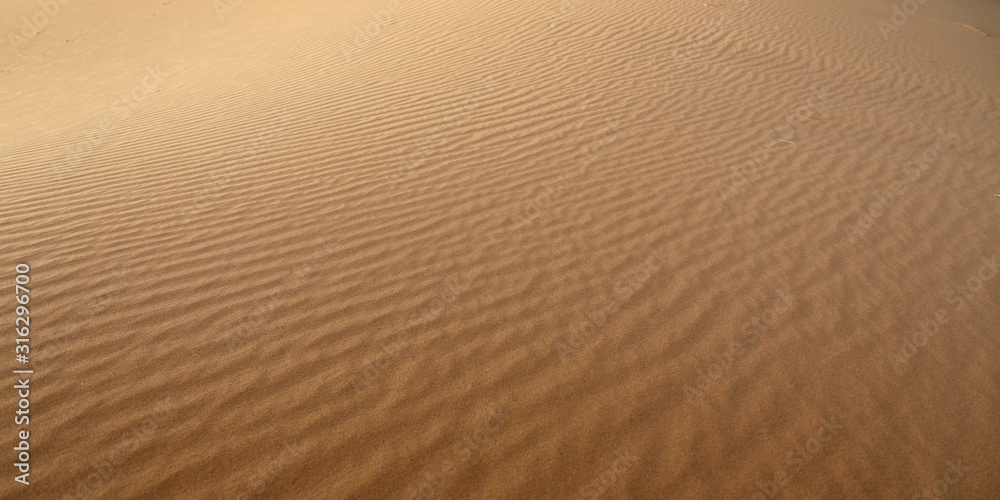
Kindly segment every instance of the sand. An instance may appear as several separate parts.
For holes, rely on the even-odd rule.
[[[0,55],[0,253],[4,287],[14,287],[15,264],[31,265],[31,485],[14,482],[16,468],[6,465],[0,498],[99,498],[633,498],[1000,498],[1000,281],[996,269],[1000,246],[1000,3],[984,0],[876,2],[577,0],[459,2],[452,0],[257,0],[69,1],[47,15],[34,0],[6,0],[0,7],[4,48]],[[14,443],[16,395],[7,385],[0,438]],[[3,336],[4,370],[23,368],[14,361],[14,332]],[[0,317],[13,324],[15,303],[7,295]]]

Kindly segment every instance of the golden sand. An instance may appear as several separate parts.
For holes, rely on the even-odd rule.
[[[987,0],[830,1],[500,0],[259,0],[65,1],[5,0],[0,7],[5,50],[0,53],[0,256],[4,287],[14,287],[14,265],[31,265],[31,486],[15,483],[15,467],[5,466],[1,498],[304,498],[621,498],[1000,499],[1000,282],[996,270],[1000,244],[1000,3]],[[16,394],[6,389],[0,439],[14,442]],[[3,369],[17,369],[12,331],[4,336]],[[15,303],[7,296],[0,317],[13,324]]]

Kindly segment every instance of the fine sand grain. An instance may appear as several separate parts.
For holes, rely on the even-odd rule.
[[[1,5],[0,108],[0,287],[13,288],[15,264],[31,265],[31,486],[16,483],[12,448],[4,452],[0,499],[427,498],[837,499],[1000,498],[1000,84],[1000,3],[988,0],[864,1],[704,0],[257,0],[67,1],[47,14],[36,0],[4,0]],[[7,370],[0,441],[15,442],[13,377]],[[13,332],[4,328],[3,370],[16,369]],[[0,319],[13,326],[15,302],[7,294]]]

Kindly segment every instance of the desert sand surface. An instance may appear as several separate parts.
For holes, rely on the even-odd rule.
[[[31,0],[4,0],[0,10],[0,227],[3,289],[15,288],[15,265],[30,264],[30,363],[15,362],[15,298],[3,298],[3,444],[30,430],[30,485],[17,483],[16,452],[6,446],[0,497],[12,499],[384,499],[388,498],[831,499],[1000,498],[1000,38],[1000,2],[984,0],[869,1],[715,0],[283,0],[58,1],[58,10]],[[30,424],[15,425],[17,374],[30,366]]]

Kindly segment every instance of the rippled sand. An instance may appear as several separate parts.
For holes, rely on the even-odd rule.
[[[8,465],[1,498],[457,498],[938,498],[1000,499],[1000,280],[996,270],[1000,247],[1000,3],[984,0],[885,2],[551,0],[285,0],[71,1],[49,15],[33,0],[7,0],[0,7],[0,67],[0,250],[4,287],[12,286],[15,263],[32,267],[31,486],[17,484]],[[7,389],[0,438],[13,442],[15,395]],[[2,366],[15,369],[10,332]],[[6,298],[3,318],[13,323],[14,302]],[[40,34],[21,21],[46,18]]]

